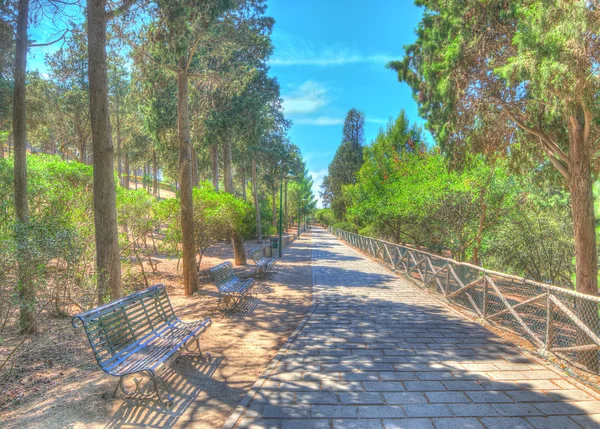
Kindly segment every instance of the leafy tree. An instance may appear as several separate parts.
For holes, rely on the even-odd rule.
[[[420,0],[416,3],[425,8],[423,18],[417,30],[418,40],[406,49],[406,56],[402,61],[392,62],[389,66],[398,72],[399,79],[408,83],[412,88],[428,127],[446,152],[459,159],[469,150],[503,154],[535,151],[562,174],[570,194],[576,259],[576,291],[592,295],[598,295],[598,275],[594,209],[592,191],[594,160],[598,154],[598,131],[594,116],[598,110],[599,79],[596,70],[600,57],[597,41],[599,34],[597,4],[583,0],[564,2],[494,0],[489,2]],[[578,306],[579,317],[591,326],[597,323],[598,311],[583,303]],[[579,353],[581,362],[590,362],[590,369],[596,371],[599,366],[596,351]]]
[[[362,165],[363,159],[362,151],[364,143],[364,113],[352,107],[347,114],[344,125],[342,143],[338,148],[334,157],[328,168],[328,174],[323,183],[323,190],[322,194],[326,202],[332,209],[338,219],[343,219],[345,215],[347,203],[344,199],[342,190],[343,186],[355,183],[356,179],[356,174]]]

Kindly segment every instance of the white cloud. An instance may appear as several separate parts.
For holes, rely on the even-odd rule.
[[[321,116],[314,118],[305,118],[295,119],[293,122],[296,124],[323,126],[339,125],[344,123],[344,119],[340,118],[325,116]]]
[[[317,207],[321,207],[324,205],[319,193],[323,179],[327,174],[327,169],[324,169],[317,172],[311,171],[309,173],[313,181],[313,185],[312,189],[313,193],[317,200]]]
[[[323,67],[362,63],[383,64],[401,57],[383,53],[372,53],[366,54],[347,47],[322,43],[316,43],[302,39],[280,32],[276,32],[273,37],[275,48],[275,52],[270,61],[270,65],[281,66],[300,66],[305,65]]]
[[[327,90],[323,85],[313,81],[309,80],[303,83],[294,91],[288,95],[283,95],[283,105],[286,114],[293,114],[302,113],[300,114],[312,113],[318,110],[327,104],[328,102],[326,94]]]

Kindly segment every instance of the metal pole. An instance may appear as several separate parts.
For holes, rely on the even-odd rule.
[[[300,229],[301,215],[300,211],[301,201],[300,190],[299,192],[298,209],[298,223],[297,230],[298,228],[297,235],[298,233],[298,238],[300,238]]]
[[[280,197],[279,218],[279,256],[281,259],[282,255],[282,220],[283,192],[283,176],[282,174],[280,181]]]

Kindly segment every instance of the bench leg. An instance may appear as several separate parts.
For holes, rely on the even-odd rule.
[[[152,384],[149,390],[147,384],[143,384],[144,380],[133,377],[135,388],[129,391],[125,385],[125,377],[134,374],[129,374],[121,376],[113,394],[115,398],[119,389],[125,396],[131,398],[136,397],[149,398],[155,394],[160,402],[168,406],[172,406],[172,400],[167,394],[166,400],[163,400],[162,396],[158,387],[157,377],[155,373],[147,370],[148,371],[144,371],[150,379],[148,384]]]
[[[188,349],[186,350],[199,353],[199,354],[203,356],[201,357],[203,361],[207,363],[211,361],[212,360],[212,356],[209,352],[203,353],[202,351],[199,338],[196,338],[195,342],[196,346],[195,350],[190,350],[188,346]]]

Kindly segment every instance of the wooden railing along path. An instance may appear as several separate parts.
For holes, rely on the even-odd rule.
[[[387,265],[391,269],[409,276],[426,287],[433,289],[452,303],[460,306],[476,317],[528,339],[543,357],[550,353],[578,368],[600,376],[600,297],[583,294],[567,289],[485,269],[481,267],[436,255],[412,248],[336,229],[330,228],[330,232],[354,247]]]

